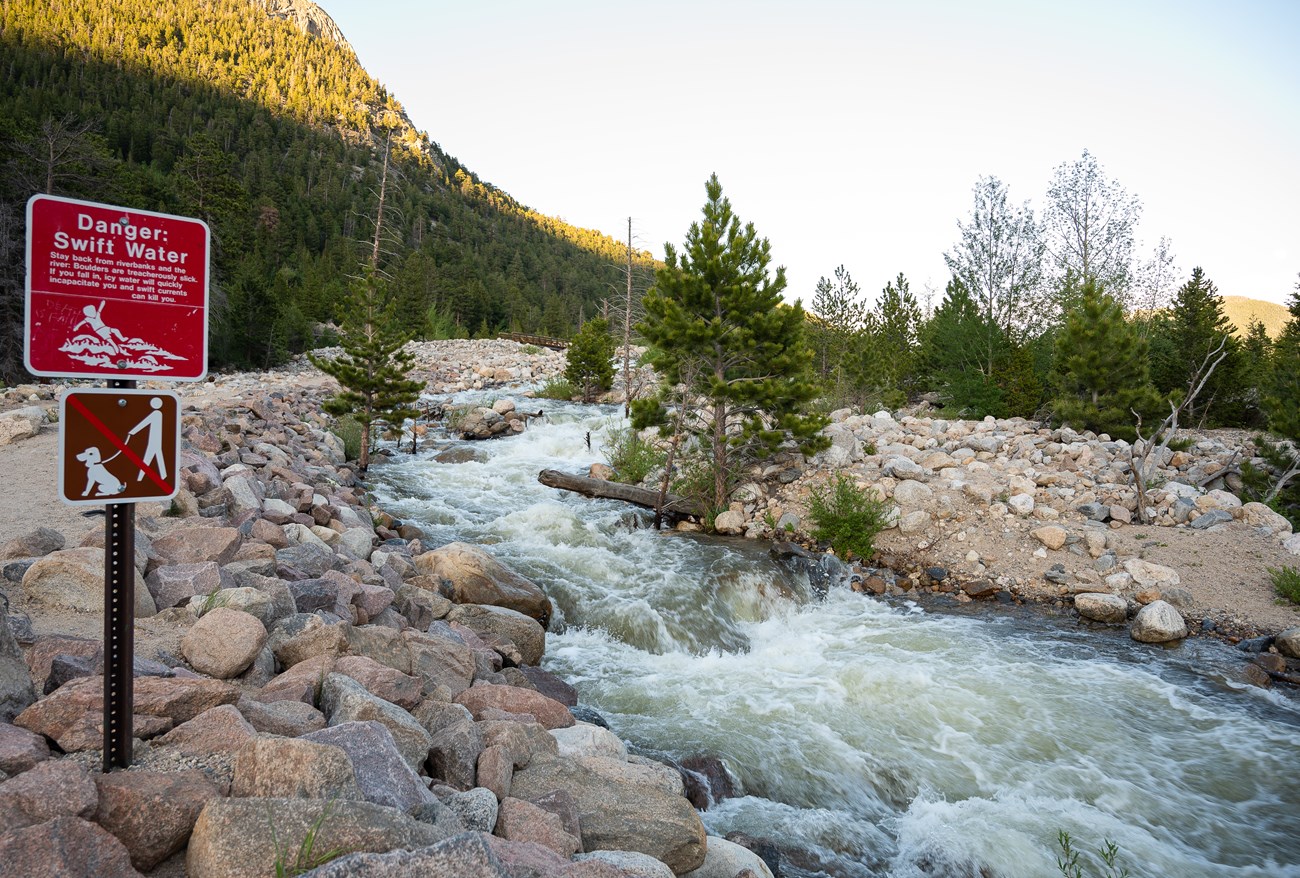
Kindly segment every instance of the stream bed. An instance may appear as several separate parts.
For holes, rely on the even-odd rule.
[[[385,509],[424,528],[433,547],[457,540],[476,543],[544,588],[557,606],[543,666],[569,681],[635,751],[661,758],[719,756],[737,782],[738,794],[701,813],[710,834],[740,831],[776,842],[787,851],[786,875],[1011,878],[1056,877],[1057,832],[1068,831],[1087,852],[1113,840],[1135,878],[1300,877],[1300,704],[1294,697],[1233,682],[1243,658],[1224,644],[1192,639],[1171,650],[1134,643],[1121,632],[1083,630],[1076,622],[1022,610],[971,605],[950,611],[879,600],[836,586],[819,598],[803,577],[772,562],[764,544],[657,533],[645,527],[648,516],[623,503],[588,499],[539,485],[536,474],[547,467],[579,472],[600,460],[603,432],[618,424],[622,409],[538,401],[548,414],[516,438],[464,444],[475,460],[437,463],[430,452],[398,456],[371,471],[375,492]]]

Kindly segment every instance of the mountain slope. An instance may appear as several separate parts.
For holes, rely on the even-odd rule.
[[[303,3],[292,0],[178,0],[162,6],[142,0],[6,0],[0,12],[0,203],[0,380],[20,379],[23,204],[33,192],[44,191],[206,219],[214,231],[212,359],[214,366],[264,366],[312,344],[312,324],[334,319],[339,294],[370,249],[382,151],[391,140],[396,181],[390,180],[381,262],[412,330],[487,334],[503,329],[567,336],[584,314],[594,314],[626,255],[618,241],[539,215],[481,179],[410,124],[398,102],[360,66],[351,48]]]
[[[1235,327],[1239,336],[1244,337],[1252,320],[1258,320],[1262,322],[1269,337],[1275,340],[1292,317],[1285,305],[1241,296],[1222,296],[1223,310]]]

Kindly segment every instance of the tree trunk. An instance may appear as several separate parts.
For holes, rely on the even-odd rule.
[[[551,470],[542,470],[537,479],[544,485],[581,494],[588,497],[620,500],[647,508],[654,509],[659,501],[661,491]],[[687,498],[671,494],[665,494],[666,501],[663,507],[664,515],[679,517],[702,517],[703,510],[695,503]]]

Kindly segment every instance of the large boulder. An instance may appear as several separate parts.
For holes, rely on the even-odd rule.
[[[1127,617],[1127,600],[1117,595],[1106,593],[1082,593],[1075,596],[1075,606],[1082,617],[1095,621],[1112,624],[1124,623]]]
[[[99,799],[94,821],[114,835],[125,845],[136,868],[146,872],[184,847],[202,809],[207,802],[220,796],[219,789],[199,770],[166,771],[133,770],[99,774],[95,778]]]
[[[533,618],[545,626],[552,612],[551,602],[537,585],[506,567],[481,548],[460,542],[455,542],[436,550],[415,556],[413,561],[418,573],[447,581],[451,601],[464,604],[484,604],[510,608]]]
[[[41,426],[46,420],[46,412],[40,406],[28,406],[11,410],[0,414],[0,446],[8,445],[37,435]]]
[[[276,659],[286,669],[309,659],[322,656],[338,657],[347,651],[352,626],[348,622],[327,623],[318,615],[297,613],[279,621],[270,632],[268,643]]]
[[[141,873],[132,866],[128,850],[116,837],[100,826],[77,817],[60,817],[49,822],[19,830],[0,837],[0,859],[6,875],[25,876],[41,876],[45,878],[142,878]]]
[[[344,723],[307,734],[300,740],[335,746],[347,753],[352,763],[358,787],[366,801],[407,811],[413,806],[436,800],[417,774],[403,758],[386,726],[374,721]]]
[[[152,545],[155,558],[150,564],[151,569],[163,566],[181,564],[194,564],[210,561],[223,565],[234,561],[243,540],[237,528],[229,527],[189,526],[177,528],[153,540]]]
[[[10,627],[4,605],[0,603],[0,722],[10,722],[36,700],[36,693],[28,665]]]
[[[540,662],[545,650],[545,628],[532,617],[508,608],[488,605],[465,604],[454,606],[447,614],[448,621],[460,624],[481,635],[495,635],[506,638],[518,648],[523,664],[534,666]]]
[[[146,576],[145,581],[158,609],[163,609],[188,603],[196,596],[207,596],[222,590],[235,587],[234,577],[224,571],[216,562],[206,561],[197,563],[158,566]],[[214,605],[221,605],[213,598]]]
[[[357,783],[353,764],[347,752],[335,745],[302,739],[268,737],[253,741],[241,750],[235,759],[231,794],[237,797],[302,798],[338,800],[360,800],[364,797]]]
[[[371,693],[408,711],[415,707],[421,700],[421,681],[417,677],[407,674],[362,655],[347,655],[335,661],[334,670],[355,680]]]
[[[461,640],[419,632],[408,628],[401,635],[410,656],[410,672],[421,680],[423,694],[441,701],[450,701],[470,687],[477,669],[473,650]]]
[[[174,747],[179,752],[188,756],[201,757],[213,754],[235,755],[257,735],[256,731],[235,706],[227,704],[207,710],[193,719],[178,725],[156,740],[159,745]]]
[[[50,758],[50,750],[43,736],[5,722],[0,722],[0,772],[10,775],[19,774]]]
[[[237,706],[240,712],[256,731],[288,737],[298,737],[326,727],[326,720],[323,713],[310,704],[295,700],[278,700],[265,702],[243,696]]]
[[[86,770],[76,763],[66,760],[46,761],[23,773],[0,784],[0,834],[62,817],[78,817],[89,819],[95,814],[98,798],[94,782]]]
[[[560,817],[530,802],[506,796],[501,802],[494,834],[506,840],[539,844],[566,858],[570,857],[581,849],[580,840],[565,830]]]
[[[44,527],[39,527],[34,530],[12,539],[0,547],[0,560],[40,557],[65,548],[65,538],[59,531]]]
[[[1129,573],[1137,590],[1154,589],[1160,590],[1167,587],[1178,586],[1181,578],[1175,569],[1136,558],[1123,561],[1124,570]]]
[[[65,751],[102,748],[103,680],[99,675],[74,679],[25,710],[15,720],[14,724],[52,739]],[[150,677],[137,677],[134,682],[134,736],[142,738],[153,737],[171,729],[173,725],[189,721],[205,711],[223,704],[233,704],[240,697],[236,686],[215,680]]]
[[[1276,637],[1275,644],[1279,652],[1285,656],[1296,659],[1300,659],[1300,627],[1292,627],[1282,632]]]
[[[1130,627],[1130,636],[1136,641],[1150,643],[1163,643],[1187,637],[1188,631],[1185,621],[1177,609],[1163,600],[1157,600],[1143,607],[1134,618]]]
[[[428,757],[432,741],[428,732],[411,714],[391,703],[372,694],[351,678],[339,673],[330,673],[321,685],[321,709],[327,715],[329,726],[358,721],[376,721],[386,726],[393,738],[400,753],[413,770],[418,772]]]
[[[434,826],[416,820],[394,809],[362,801],[270,798],[231,798],[210,801],[199,815],[187,849],[186,874],[191,878],[263,878],[272,873],[277,859],[291,866],[295,855],[309,832],[314,832],[313,850],[318,854],[328,851],[384,852],[422,848],[441,840],[446,834]]]
[[[195,670],[219,679],[230,679],[240,674],[252,664],[265,644],[268,636],[262,621],[249,613],[220,606],[206,614],[181,637],[181,653]]]
[[[36,561],[23,576],[22,587],[27,598],[38,605],[75,609],[81,611],[102,612],[105,580],[104,563],[104,550],[95,548],[74,548],[54,552]],[[137,617],[153,616],[158,611],[143,576],[133,569],[135,604],[134,610]]]
[[[528,766],[516,772],[512,780],[512,795],[528,800],[543,796],[557,789],[567,791],[579,811],[583,850],[624,850],[645,853],[667,864],[677,875],[702,866],[706,853],[706,836],[699,815],[684,797],[671,795],[658,786],[643,783],[640,775],[630,772],[620,779],[612,759],[609,772],[596,772],[583,761],[535,753]]]
[[[531,714],[537,721],[548,729],[566,728],[575,724],[575,718],[566,706],[531,689],[499,684],[479,684],[461,693],[455,700],[469,709],[476,719],[496,718],[490,715],[491,711],[498,710],[513,714]]]
[[[407,851],[394,851],[387,853],[353,853],[340,858],[314,871],[311,878],[403,878],[409,876],[453,876],[457,878],[515,878],[522,875],[541,877],[555,872],[518,871],[510,868],[496,853],[491,836],[478,832],[462,832],[428,847]]]
[[[734,878],[744,870],[750,870],[755,878],[772,878],[772,872],[758,854],[738,844],[716,836],[709,836],[707,840],[707,850],[704,863],[698,868],[685,874],[682,878]]]

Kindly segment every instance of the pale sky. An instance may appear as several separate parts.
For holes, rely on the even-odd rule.
[[[630,214],[638,245],[662,258],[664,241],[680,245],[705,201],[704,181],[715,171],[737,214],[771,242],[774,262],[787,267],[787,298],[810,301],[816,281],[843,263],[871,299],[901,270],[920,296],[928,284],[940,296],[949,275],[941,255],[955,244],[979,175],[996,175],[1010,186],[1011,199],[1041,209],[1053,168],[1088,151],[1145,206],[1138,236],[1143,257],[1161,235],[1170,237],[1182,276],[1200,264],[1222,293],[1285,302],[1300,274],[1300,6],[1296,0],[1031,2],[1027,0],[858,0],[675,0],[635,3],[583,0],[317,0],[341,27],[365,66],[403,104],[416,126],[481,177],[536,210],[623,239]]]

